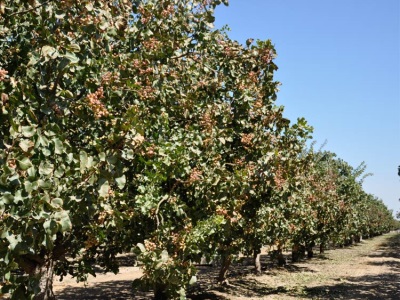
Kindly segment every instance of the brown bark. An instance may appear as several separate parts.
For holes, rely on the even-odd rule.
[[[298,244],[294,244],[292,247],[292,262],[294,263],[299,261],[299,250],[300,246]]]
[[[228,254],[229,255],[222,255],[222,263],[217,280],[219,284],[227,283],[227,277],[228,271],[232,261],[232,255]]]
[[[34,300],[55,300],[55,296],[53,291],[53,287],[54,269],[55,261],[51,259],[48,259],[45,264],[39,265],[36,266],[34,274],[35,277],[39,278],[39,285],[40,291],[39,293],[35,295]]]
[[[324,243],[321,243],[319,249],[320,247],[320,254],[323,254],[325,251],[325,247]]]

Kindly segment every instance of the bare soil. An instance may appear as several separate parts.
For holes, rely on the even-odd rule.
[[[377,299],[400,299],[400,233],[392,233],[364,241],[351,247],[328,250],[322,255],[317,254],[315,258],[288,265],[279,269],[266,254],[262,255],[263,271],[261,275],[255,275],[249,260],[243,259],[233,265],[229,278],[229,284],[222,286],[215,284],[215,278],[218,271],[218,267],[199,267],[198,282],[190,289],[188,297],[194,300],[214,299],[219,300],[242,300],[275,299],[279,300],[294,299]],[[119,274],[108,273],[89,278],[87,283],[78,283],[72,278],[65,278],[61,282],[56,280],[54,289],[59,300],[74,300],[93,299],[100,300],[123,299],[144,300],[153,298],[151,293],[133,292],[131,286],[133,280],[141,276],[140,268],[126,264],[121,267]]]

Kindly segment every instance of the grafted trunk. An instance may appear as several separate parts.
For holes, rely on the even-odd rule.
[[[221,266],[217,280],[219,284],[227,283],[227,277],[228,271],[232,261],[232,255],[228,254],[226,255],[222,255],[222,262]]]
[[[40,292],[38,293],[34,296],[34,300],[56,300],[53,290],[54,267],[55,263],[52,259],[50,259],[45,262],[45,264],[39,265],[36,266],[34,276],[38,278],[39,278],[39,284]]]
[[[258,250],[254,250],[253,255],[255,271],[256,274],[261,274],[262,267],[260,257],[261,259],[261,252],[259,248]]]

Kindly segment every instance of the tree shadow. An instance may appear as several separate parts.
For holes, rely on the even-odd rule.
[[[370,275],[347,279],[345,283],[330,285],[319,286],[305,289],[306,297],[312,299],[318,298],[319,299],[343,299],[366,300],[394,300],[400,299],[400,278],[399,274],[387,273],[386,274],[374,275]]]
[[[92,300],[99,299],[114,299],[118,300],[127,299],[134,299],[135,296],[132,291],[132,280],[125,280],[115,281],[110,278],[110,281],[96,283],[96,286],[80,287],[66,287],[61,291],[57,293],[57,299],[61,300],[84,299]]]
[[[381,244],[379,250],[378,250],[374,253],[368,256],[372,258],[377,257],[386,257],[400,259],[400,252],[398,251],[400,248],[400,234],[396,234],[396,235],[391,236],[388,240]]]

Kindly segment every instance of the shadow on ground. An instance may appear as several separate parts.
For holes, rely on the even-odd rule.
[[[397,234],[380,246],[378,250],[367,256],[373,258],[385,258],[384,261],[371,261],[370,264],[377,265],[388,265],[394,272],[375,275],[369,275],[347,278],[334,284],[320,286],[309,288],[301,287],[288,289],[285,285],[273,288],[257,280],[257,276],[246,276],[253,273],[253,268],[248,261],[243,260],[234,264],[230,274],[229,284],[224,286],[216,285],[215,280],[219,271],[217,267],[199,267],[199,282],[189,290],[189,299],[196,300],[229,300],[233,296],[239,295],[245,298],[264,298],[270,296],[277,295],[281,297],[309,299],[343,299],[366,300],[396,300],[400,299],[400,253],[400,234]],[[112,300],[145,300],[152,299],[152,293],[134,293],[132,289],[132,282],[128,280],[115,281],[111,276],[110,281],[98,283],[94,286],[86,287],[67,287],[58,293],[58,300]],[[278,271],[277,266],[264,255],[262,259],[265,268],[262,275],[275,276]],[[313,272],[306,267],[290,264],[280,270],[290,273],[303,272]],[[129,260],[124,263],[131,264]]]
[[[381,275],[367,276],[363,276],[346,280],[346,282],[333,285],[321,286],[310,288],[305,290],[307,296],[305,297],[312,299],[336,299],[368,300],[396,300],[400,299],[400,276],[397,274],[379,274]]]

